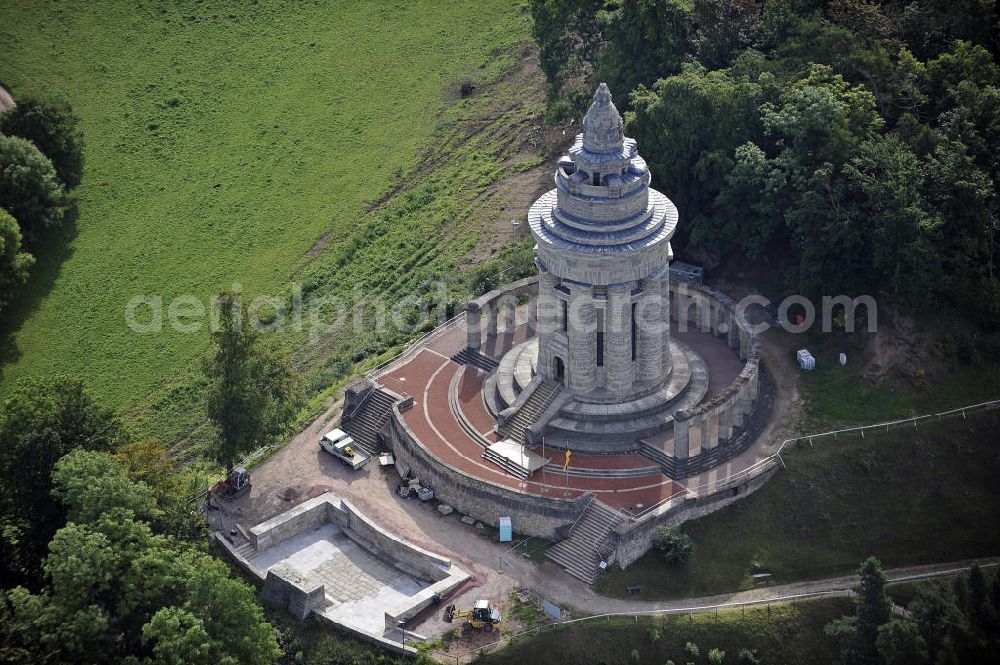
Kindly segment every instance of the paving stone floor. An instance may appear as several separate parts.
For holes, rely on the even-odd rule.
[[[384,613],[386,609],[415,594],[429,584],[413,578],[366,552],[335,525],[327,524],[317,529],[306,531],[261,552],[251,560],[252,565],[263,573],[278,563],[285,563],[310,579],[324,583],[328,606],[325,614],[336,620],[378,633],[384,625]]]

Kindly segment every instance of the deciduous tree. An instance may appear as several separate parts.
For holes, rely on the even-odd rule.
[[[51,493],[51,473],[57,461],[73,449],[112,451],[124,438],[123,427],[111,411],[99,405],[79,379],[67,376],[55,376],[42,379],[21,379],[0,407],[0,517],[3,521],[0,563],[3,588],[19,583],[35,584],[47,544],[57,529],[65,523],[66,509]]]
[[[30,269],[35,261],[33,256],[22,249],[22,235],[17,221],[4,210],[0,208],[0,312],[11,301],[17,290],[27,281]]]
[[[26,139],[0,134],[0,206],[12,215],[18,222],[26,243],[30,246],[42,239],[46,233],[62,224],[69,204],[69,200],[50,160],[32,143]]]
[[[19,97],[16,107],[0,115],[0,133],[23,138],[32,142],[52,163],[58,176],[68,189],[76,188],[82,180],[83,162],[83,138],[78,126],[79,120],[68,103],[61,101],[47,101],[31,96]]]
[[[258,332],[251,324],[245,307],[237,293],[224,290],[219,299],[219,327],[212,335],[215,346],[214,354],[204,369],[209,382],[207,405],[209,417],[217,427],[219,432],[212,454],[230,473],[238,456],[249,452],[267,443],[280,433],[294,415],[297,408],[298,381],[286,355],[276,348],[263,343]]]

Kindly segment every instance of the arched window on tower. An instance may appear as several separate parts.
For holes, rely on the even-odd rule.
[[[605,314],[605,310],[602,308],[597,308],[596,352],[597,364],[600,367],[604,365],[604,346]]]

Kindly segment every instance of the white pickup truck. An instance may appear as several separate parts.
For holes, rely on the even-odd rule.
[[[361,449],[347,433],[340,429],[335,429],[323,436],[319,442],[321,448],[340,460],[344,465],[356,470],[371,461],[371,456]]]

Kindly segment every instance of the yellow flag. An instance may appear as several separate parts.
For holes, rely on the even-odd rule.
[[[563,466],[563,470],[567,472],[571,455],[571,450],[567,449],[565,453],[565,461]]]

